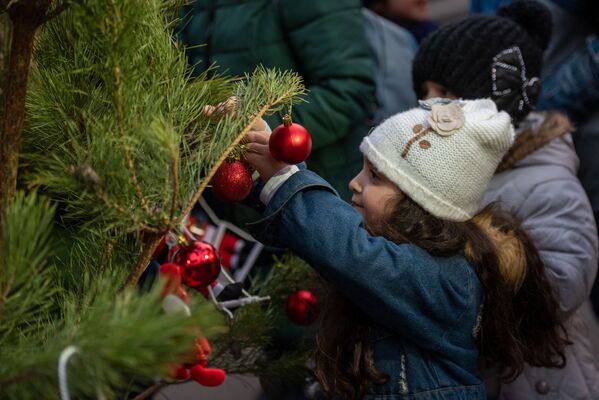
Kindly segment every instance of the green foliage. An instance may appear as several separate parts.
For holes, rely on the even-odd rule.
[[[274,305],[281,308],[286,303],[287,297],[291,292],[301,289],[305,289],[319,292],[322,290],[323,282],[319,275],[302,259],[292,253],[286,253],[281,257],[275,257],[273,266],[269,271],[267,276],[252,283],[253,290],[257,293],[270,296]]]
[[[59,294],[59,289],[53,286],[48,266],[46,261],[51,249],[50,239],[51,235],[53,210],[48,201],[39,199],[35,194],[25,197],[22,193],[18,193],[13,203],[1,220],[0,264],[0,348],[5,349],[12,345],[11,340],[15,338],[14,332],[24,335],[38,331],[47,320],[49,311],[55,306],[55,295]]]
[[[308,342],[291,351],[271,351],[272,340],[281,322],[285,320],[285,308],[287,297],[292,292],[301,288],[320,292],[322,288],[322,281],[316,272],[303,260],[291,253],[286,253],[283,257],[273,259],[274,263],[266,275],[255,278],[251,285],[253,293],[263,296],[270,296],[271,302],[252,304],[237,311],[234,320],[230,321],[227,333],[218,337],[214,344],[216,350],[210,362],[232,372],[258,375],[266,382],[275,379],[300,379],[306,376],[306,364],[312,352]],[[302,332],[303,328],[297,329]]]
[[[195,337],[202,335],[209,337],[226,332],[222,320],[210,303],[204,302],[194,306],[191,319],[181,315],[167,315],[162,311],[159,294],[161,284],[143,295],[131,290],[116,294],[115,289],[122,281],[120,277],[107,273],[96,276],[88,285],[85,295],[74,295],[63,289],[53,278],[52,270],[57,265],[45,262],[53,246],[52,224],[54,211],[47,200],[43,200],[33,193],[27,196],[19,193],[2,220],[2,235],[0,282],[0,391],[10,399],[44,398],[57,388],[57,361],[62,350],[68,346],[77,346],[81,351],[73,357],[68,373],[70,390],[74,393],[91,395],[99,388],[109,397],[117,390],[124,390],[134,378],[142,380],[164,372],[166,364],[187,357]]]
[[[69,360],[68,381],[73,397],[94,397],[98,388],[109,398],[116,398],[134,382],[148,383],[154,376],[163,376],[167,364],[188,358],[193,338],[204,335],[223,345],[216,351],[228,355],[231,346],[240,345],[252,352],[267,343],[272,312],[261,306],[251,306],[238,311],[237,324],[227,326],[211,304],[201,300],[192,306],[192,318],[163,314],[158,293],[161,283],[145,294],[123,288],[126,276],[148,248],[143,239],[148,232],[157,237],[176,226],[208,180],[210,171],[232,150],[257,118],[289,106],[303,90],[296,74],[260,69],[241,79],[209,78],[205,75],[191,81],[186,59],[172,35],[177,0],[72,0],[67,10],[43,26],[37,39],[27,101],[27,125],[24,132],[19,177],[20,186],[31,190],[31,195],[20,194],[2,218],[0,251],[0,392],[3,398],[19,399],[55,397],[58,392],[57,360],[64,349],[74,345],[80,350]],[[209,118],[202,113],[204,106],[218,104],[233,95],[238,99],[234,114]],[[255,362],[258,356],[241,358],[243,362]],[[1,43],[0,56],[7,54]]]
[[[291,103],[302,90],[298,75],[258,69],[252,76],[237,80],[201,77],[191,81],[186,59],[171,35],[171,24],[166,22],[164,14],[173,2],[162,0],[115,0],[111,1],[77,0],[59,17],[44,25],[35,49],[35,65],[28,95],[28,114],[20,176],[29,187],[41,188],[60,204],[60,219],[79,248],[94,247],[102,257],[91,257],[85,249],[90,269],[106,269],[112,263],[132,262],[130,254],[139,255],[142,248],[140,231],[161,234],[177,226],[181,215],[191,209],[193,199],[209,173],[236,139],[251,126],[253,120],[266,112],[274,112]],[[238,98],[235,114],[216,118],[203,115],[205,105],[219,103],[233,94]],[[103,260],[105,254],[110,254],[111,260]]]

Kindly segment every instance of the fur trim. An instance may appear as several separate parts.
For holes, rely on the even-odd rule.
[[[513,145],[503,158],[496,171],[496,173],[511,169],[522,159],[543,147],[555,139],[563,136],[575,129],[566,115],[558,112],[548,112],[541,126],[536,130],[528,130],[523,132],[518,136]]]

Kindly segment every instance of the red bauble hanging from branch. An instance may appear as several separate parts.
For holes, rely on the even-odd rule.
[[[316,296],[310,290],[298,290],[288,296],[286,310],[286,314],[291,321],[299,325],[307,326],[314,322],[318,317],[320,310],[320,305]]]
[[[288,114],[283,117],[283,123],[275,128],[270,136],[269,145],[269,149],[273,158],[288,164],[297,164],[306,160],[311,152],[312,146],[312,140],[308,131],[302,125],[292,122],[291,118]]]
[[[246,198],[250,193],[252,189],[253,183],[251,174],[246,165],[241,162],[236,160],[231,162],[227,161],[223,162],[217,170],[211,181],[212,189],[213,193],[218,199],[229,202],[239,202]]]
[[[173,261],[182,268],[181,282],[190,287],[204,287],[209,285],[217,279],[220,273],[220,261],[217,253],[214,247],[207,242],[197,241],[180,249],[175,255]]]

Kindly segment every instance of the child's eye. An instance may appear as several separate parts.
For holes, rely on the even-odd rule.
[[[371,169],[370,172],[371,174],[371,178],[374,179],[378,179],[379,177],[378,173],[375,170]]]

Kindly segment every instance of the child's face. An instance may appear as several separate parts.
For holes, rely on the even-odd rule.
[[[363,217],[365,221],[375,222],[385,217],[385,208],[389,200],[403,195],[401,190],[373,167],[373,166],[364,156],[363,169],[349,182],[349,187],[353,194],[351,199],[352,205]]]
[[[439,98],[458,99],[455,95],[442,85],[432,81],[425,81],[423,84],[424,93],[425,93],[422,100],[438,97]]]
[[[420,22],[425,20],[427,18],[428,6],[428,0],[387,0],[383,10],[383,14],[388,17],[400,17],[408,20]]]

